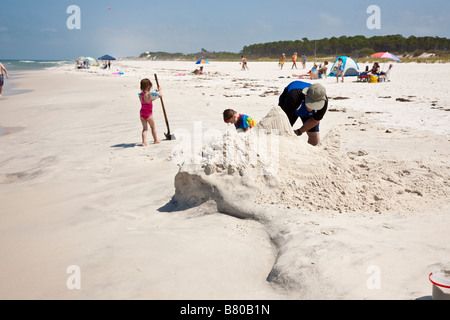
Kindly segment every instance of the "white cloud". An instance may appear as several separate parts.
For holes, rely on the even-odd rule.
[[[8,31],[8,28],[6,27],[0,27],[0,32],[4,32]]]
[[[332,14],[322,12],[322,13],[319,14],[321,21],[320,23],[322,23],[328,26],[336,27],[340,27],[343,26],[343,20],[337,15],[330,15]]]

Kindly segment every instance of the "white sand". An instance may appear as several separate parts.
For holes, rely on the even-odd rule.
[[[265,159],[263,154],[231,166],[217,166],[214,162],[224,144],[213,136],[245,140],[244,135],[233,134],[222,119],[222,110],[231,107],[260,121],[277,105],[279,93],[304,70],[278,70],[276,63],[249,63],[250,71],[241,71],[238,62],[211,63],[204,68],[210,75],[192,76],[193,62],[115,62],[111,71],[79,71],[69,68],[27,73],[15,81],[19,90],[34,90],[21,95],[8,95],[6,84],[0,104],[0,235],[0,298],[5,299],[412,299],[432,296],[428,275],[436,267],[450,267],[449,154],[450,81],[446,77],[450,64],[395,64],[390,82],[377,84],[353,83],[353,77],[338,85],[335,79],[321,80],[330,98],[330,107],[321,124],[322,146],[310,147],[305,138],[282,133],[269,143],[278,144],[279,157]],[[152,76],[158,74],[171,129],[178,139],[141,148],[138,93],[140,79]],[[65,271],[74,264],[81,269],[81,289],[69,290],[66,283],[70,275]],[[163,140],[166,129],[160,102],[155,102],[155,114],[159,137]],[[201,153],[205,158],[193,158],[204,164],[181,166],[185,176],[178,175],[180,161]],[[189,143],[192,149],[184,154],[179,151]],[[125,72],[122,76],[111,75],[115,71]]]

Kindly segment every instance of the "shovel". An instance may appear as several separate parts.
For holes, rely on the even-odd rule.
[[[164,105],[163,99],[161,95],[160,97],[161,103],[164,115],[167,128],[168,132],[166,133],[165,134],[166,139],[169,140],[176,140],[175,135],[174,135],[170,133],[170,129],[168,120]],[[158,88],[159,86],[159,84],[158,79],[156,74],[154,74],[157,86]]]

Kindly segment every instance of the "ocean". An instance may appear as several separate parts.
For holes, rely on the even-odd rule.
[[[36,70],[43,70],[58,67],[69,64],[75,64],[75,59],[74,61],[62,60],[0,60],[0,61],[9,72],[25,71]]]

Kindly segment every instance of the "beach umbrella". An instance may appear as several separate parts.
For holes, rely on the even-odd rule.
[[[90,57],[86,57],[85,60],[86,61],[88,61],[88,63],[94,66],[98,66],[99,65],[97,61],[98,60],[93,59],[95,58]]]
[[[115,60],[117,59],[109,55],[105,55],[97,59],[100,60]]]
[[[207,60],[203,59],[199,60],[195,63],[198,64],[209,64],[209,62]]]
[[[393,60],[400,62],[402,61],[396,56],[388,52],[377,52],[379,53],[372,54],[371,57],[375,57],[388,59]]]

